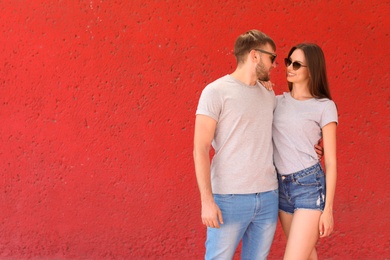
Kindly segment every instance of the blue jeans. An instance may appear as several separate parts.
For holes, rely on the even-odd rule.
[[[278,212],[278,189],[262,193],[250,194],[230,194],[226,195],[214,194],[214,200],[221,210],[224,222],[219,229],[207,227],[206,253],[205,259],[232,259],[240,240],[242,239],[242,259],[266,259],[269,252],[273,240],[277,222]]]

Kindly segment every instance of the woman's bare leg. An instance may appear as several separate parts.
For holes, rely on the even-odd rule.
[[[310,255],[309,260],[318,260],[318,257],[317,252],[315,247],[314,247]]]
[[[288,239],[290,229],[293,217],[293,214],[289,214],[283,211],[279,211],[279,217],[281,224],[283,230],[285,234],[287,239]]]
[[[314,248],[319,236],[319,231],[318,226],[321,212],[316,210],[307,210],[303,209],[301,210],[297,209],[291,218],[290,227],[289,224],[289,219],[283,214],[281,218],[284,218],[284,225],[282,220],[281,220],[283,229],[287,228],[288,232],[287,244],[284,259],[291,260],[295,259],[300,260],[305,259],[309,259],[309,257],[316,257],[316,252]]]

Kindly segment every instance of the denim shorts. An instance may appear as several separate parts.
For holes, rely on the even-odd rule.
[[[291,174],[285,175],[278,174],[279,190],[279,210],[292,214],[298,209],[324,210],[326,189],[325,179],[325,175],[319,162],[317,164],[308,168]]]

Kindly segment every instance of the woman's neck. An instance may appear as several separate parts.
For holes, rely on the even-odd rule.
[[[301,100],[305,100],[313,98],[313,97],[309,90],[308,85],[304,84],[293,84],[293,86],[290,94],[294,99]]]

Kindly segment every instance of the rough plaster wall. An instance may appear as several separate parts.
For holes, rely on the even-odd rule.
[[[276,42],[279,64],[292,45],[302,41],[312,41],[321,45],[325,51],[332,94],[339,108],[340,120],[338,135],[339,179],[335,207],[336,230],[332,236],[319,242],[318,250],[323,259],[389,259],[389,198],[387,194],[389,166],[388,154],[389,132],[389,3],[385,1],[301,1],[297,2],[219,1],[90,1],[0,1],[2,20],[0,27],[1,39],[0,94],[0,175],[1,208],[0,215],[0,259],[48,258],[53,259],[78,258],[84,259],[117,258],[152,259],[198,259],[202,257],[205,232],[201,224],[199,201],[192,160],[192,140],[195,110],[200,93],[206,84],[234,70],[235,62],[231,53],[235,38],[247,29],[257,28],[272,36]],[[287,89],[283,68],[281,64],[271,73],[279,94]],[[285,241],[279,227],[269,259],[280,259]]]

